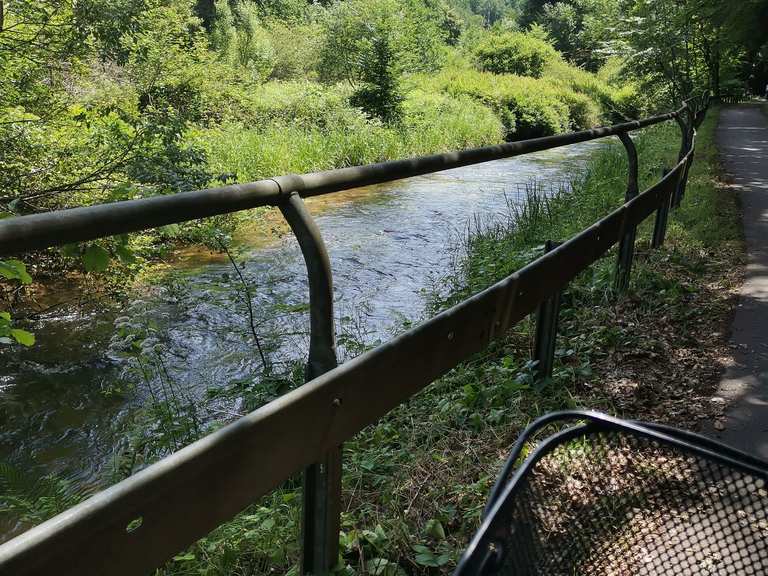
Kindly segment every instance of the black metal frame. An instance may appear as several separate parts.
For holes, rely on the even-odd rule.
[[[704,458],[745,473],[762,478],[768,482],[768,463],[752,455],[695,433],[660,424],[623,420],[593,411],[576,410],[553,412],[538,419],[528,426],[517,439],[491,491],[483,513],[481,525],[463,554],[453,576],[473,576],[493,572],[493,567],[503,560],[501,549],[493,535],[498,533],[507,522],[514,498],[518,495],[522,483],[538,462],[555,448],[575,438],[603,432],[623,432],[646,438],[684,453]],[[537,433],[551,425],[563,425],[568,422],[578,422],[575,426],[565,428],[547,437],[521,462],[521,456],[525,447]]]

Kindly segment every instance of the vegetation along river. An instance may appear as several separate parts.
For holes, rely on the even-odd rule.
[[[38,336],[36,345],[28,349],[17,348],[2,350],[0,378],[0,460],[33,479],[52,474],[67,479],[73,490],[91,490],[119,478],[141,466],[141,461],[125,462],[125,452],[150,425],[136,421],[138,408],[153,398],[176,397],[187,418],[204,427],[214,417],[227,420],[251,408],[236,392],[257,386],[264,366],[256,350],[245,302],[243,283],[227,258],[199,255],[185,258],[163,282],[149,288],[124,308],[74,305],[56,307],[39,316],[32,328]],[[424,315],[425,295],[449,271],[457,242],[474,217],[489,218],[507,213],[507,202],[520,201],[522,188],[533,181],[556,187],[581,170],[592,149],[602,144],[592,142],[513,159],[496,161],[334,195],[309,204],[326,241],[333,269],[340,358],[344,360]],[[305,357],[307,346],[307,281],[303,260],[291,233],[270,243],[240,244],[233,251],[252,296],[255,330],[275,373]],[[254,396],[261,403],[282,392],[279,382],[268,385]],[[154,432],[164,435],[166,448],[182,441],[183,432],[171,428]],[[6,538],[24,528],[17,519],[5,520],[0,529]],[[236,393],[217,399],[217,391],[226,389]],[[205,414],[188,412],[205,402]]]

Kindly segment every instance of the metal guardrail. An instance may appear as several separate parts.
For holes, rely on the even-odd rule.
[[[543,305],[537,336],[538,364],[550,367],[557,327],[557,307],[551,303],[575,276],[620,243],[616,280],[619,290],[627,286],[631,269],[636,227],[655,211],[654,246],[663,244],[668,210],[681,201],[694,151],[695,131],[707,109],[709,94],[688,101],[676,112],[603,128],[450,153],[303,175],[291,175],[240,185],[0,220],[0,256],[135,231],[266,205],[278,206],[298,239],[309,273],[311,331],[307,383],[0,546],[0,574],[19,576],[44,574],[71,575],[144,575],[304,468],[302,573],[326,573],[337,560],[341,493],[341,444],[481,349]],[[498,283],[353,360],[337,367],[334,332],[331,270],[320,232],[306,209],[302,198],[617,135],[629,156],[626,202],[607,216]],[[682,137],[678,163],[653,186],[639,195],[637,153],[628,132],[674,119],[679,123]]]

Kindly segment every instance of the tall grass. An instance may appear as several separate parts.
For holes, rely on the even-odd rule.
[[[263,92],[270,95],[257,108],[261,125],[230,122],[211,128],[191,132],[189,138],[206,150],[211,172],[238,181],[250,181],[290,172],[298,173],[357,165],[410,156],[496,143],[502,140],[503,130],[500,120],[489,108],[467,97],[427,93],[418,89],[409,93],[404,103],[404,117],[401,124],[388,126],[365,117],[362,113],[348,105],[335,88],[330,96],[311,83],[274,83]]]
[[[548,188],[536,183],[529,184],[522,193],[508,196],[508,214],[489,222],[476,222],[466,237],[453,283],[447,288],[450,295],[442,305],[454,303],[510,274],[539,254],[546,240],[562,241],[568,239],[623,204],[627,178],[626,153],[621,145],[613,144],[596,152],[590,160],[586,170],[566,184]],[[635,138],[640,164],[640,186],[649,186],[661,178],[663,167],[671,165],[675,159],[677,128],[668,124],[648,129]]]

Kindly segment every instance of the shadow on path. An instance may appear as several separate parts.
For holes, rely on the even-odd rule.
[[[768,461],[768,119],[755,104],[722,108],[717,133],[717,143],[724,168],[739,191],[743,212],[743,222],[747,253],[747,263],[745,281],[740,291],[738,305],[733,321],[730,343],[734,351],[734,364],[726,368],[716,393],[731,404],[726,411],[723,430],[718,430],[709,424],[703,431],[739,449],[755,454]]]

